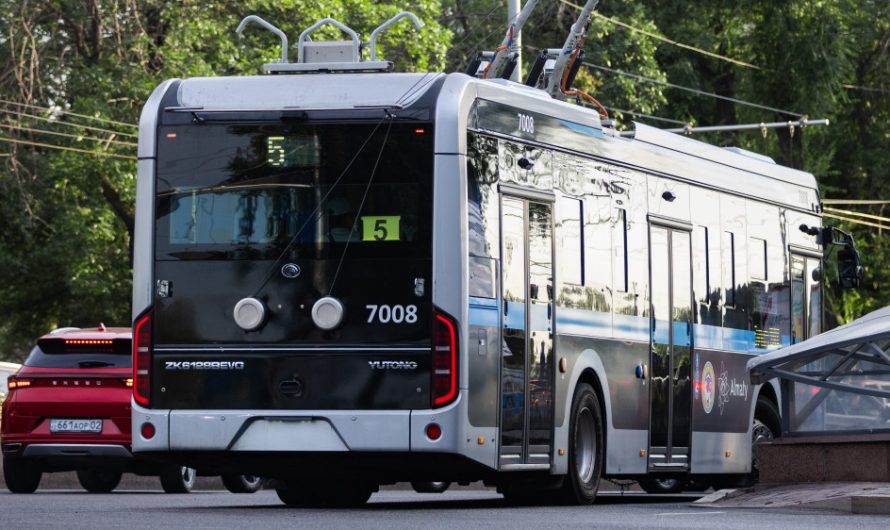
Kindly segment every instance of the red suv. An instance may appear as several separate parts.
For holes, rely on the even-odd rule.
[[[132,378],[131,330],[127,328],[107,328],[101,326],[93,329],[62,328],[40,338],[21,369],[8,379],[9,393],[3,405],[0,421],[0,445],[3,455],[3,473],[8,489],[15,493],[32,493],[38,488],[42,473],[75,470],[80,484],[89,492],[110,492],[118,485],[124,471],[145,475],[160,475],[162,486],[167,493],[187,493],[195,481],[195,470],[179,466],[163,465],[141,458],[134,458],[130,450]],[[255,491],[262,485],[258,477],[223,475],[223,482],[230,491],[243,494]]]

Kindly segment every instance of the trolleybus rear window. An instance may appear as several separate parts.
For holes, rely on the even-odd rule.
[[[157,259],[276,259],[285,248],[292,257],[327,259],[338,258],[348,244],[350,257],[429,257],[431,233],[432,129],[428,124],[306,124],[292,125],[200,125],[172,126],[160,130],[157,193]]]

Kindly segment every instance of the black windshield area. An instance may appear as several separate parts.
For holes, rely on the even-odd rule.
[[[157,259],[276,259],[286,247],[289,258],[339,258],[347,243],[351,258],[429,257],[431,232],[432,131],[428,124],[382,123],[290,124],[208,124],[164,127],[160,130],[157,191]]]

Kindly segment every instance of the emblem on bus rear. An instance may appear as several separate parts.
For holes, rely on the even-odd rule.
[[[301,268],[299,265],[292,263],[288,263],[283,265],[281,269],[281,273],[285,278],[292,279],[297,278],[301,273]]]
[[[381,361],[378,360],[374,361],[368,361],[369,366],[373,369],[378,370],[416,370],[418,366],[417,362],[411,361]]]

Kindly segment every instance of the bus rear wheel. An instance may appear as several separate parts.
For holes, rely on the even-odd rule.
[[[687,482],[686,480],[678,478],[657,478],[653,479],[640,479],[638,482],[641,488],[648,493],[653,494],[673,494],[681,492],[685,489]]]
[[[249,494],[254,493],[261,489],[263,485],[263,478],[252,475],[224,474],[221,477],[223,484],[229,492],[239,494]]]
[[[592,504],[596,496],[602,471],[603,451],[603,424],[600,403],[592,387],[586,383],[579,383],[575,392],[572,403],[569,436],[569,466],[568,474],[563,484],[563,500],[568,503],[582,505]]]

